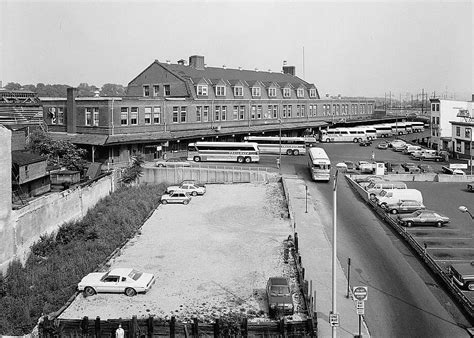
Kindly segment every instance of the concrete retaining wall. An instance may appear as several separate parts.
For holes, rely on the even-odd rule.
[[[399,181],[403,182],[412,181],[423,181],[442,182],[444,183],[449,182],[474,182],[474,175],[451,175],[445,174],[427,173],[422,174],[388,174],[383,176],[384,179],[390,181]],[[352,174],[347,176],[354,178],[358,177],[362,178],[374,175],[356,175]]]

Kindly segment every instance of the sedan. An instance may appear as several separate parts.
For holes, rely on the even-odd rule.
[[[364,141],[363,141],[359,143],[359,146],[361,146],[365,147],[370,146],[372,145],[372,141],[368,140]]]
[[[430,165],[426,164],[422,164],[418,165],[418,167],[419,168],[421,173],[430,173],[434,172],[434,170]]]
[[[471,192],[474,192],[474,182],[471,182],[467,184],[467,190]]]
[[[401,166],[405,169],[406,172],[414,173],[415,172],[419,172],[420,170],[414,163],[408,162],[407,163],[403,163]]]
[[[283,277],[270,277],[267,283],[266,294],[267,292],[269,312],[270,317],[278,317],[279,313],[284,315],[289,314],[289,315],[293,314],[294,308],[292,296],[289,285],[288,279]]]
[[[350,172],[354,172],[352,171],[356,170],[356,166],[354,162],[350,161],[344,161],[345,165],[346,163],[347,171]]]
[[[389,145],[389,144],[385,142],[382,142],[378,144],[377,147],[379,149],[384,149],[382,150],[388,149]]]
[[[389,213],[395,214],[400,213],[413,213],[414,211],[421,210],[425,209],[425,206],[421,203],[415,200],[402,200],[397,203],[389,204],[383,204],[382,207]]]
[[[181,203],[185,205],[186,205],[190,202],[191,198],[191,197],[187,192],[181,191],[174,191],[170,193],[162,195],[161,200],[162,204],[175,203]]]
[[[202,195],[204,195],[206,191],[206,187],[196,185],[191,183],[185,183],[178,186],[171,186],[167,187],[166,192],[169,194],[173,192],[178,190],[186,192],[193,196]]]
[[[131,268],[117,268],[106,272],[100,272],[90,273],[81,280],[78,285],[78,290],[83,292],[85,296],[91,296],[97,293],[123,293],[128,296],[133,296],[139,293],[144,293],[148,291],[155,282],[155,275],[148,273],[144,273]]]
[[[427,210],[419,210],[409,214],[403,215],[399,215],[398,219],[401,224],[407,227],[411,227],[414,225],[434,225],[438,227],[441,227],[445,224],[449,223],[450,219],[447,217],[435,211]]]
[[[190,162],[186,161],[186,159],[182,158],[170,158],[172,159],[164,160],[159,160],[155,162],[155,165],[158,167],[189,167],[191,166]]]

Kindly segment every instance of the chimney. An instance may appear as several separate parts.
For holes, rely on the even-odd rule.
[[[77,88],[68,87],[67,90],[66,116],[66,131],[69,133],[76,133],[77,129],[76,108],[76,104]]]
[[[259,71],[258,68],[255,68],[255,71],[258,72]]]
[[[205,67],[204,60],[204,56],[194,55],[189,57],[189,65],[197,70],[204,70],[204,65]]]
[[[178,65],[184,65],[185,64],[185,60],[183,59],[181,59],[177,61]]]
[[[242,69],[243,68],[239,66],[238,69],[239,70],[241,71]],[[473,101],[474,99],[474,93],[473,95]]]
[[[294,76],[295,74],[295,66],[288,66],[284,65],[283,68],[283,72],[284,74],[288,74]]]

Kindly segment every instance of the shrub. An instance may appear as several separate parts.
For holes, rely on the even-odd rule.
[[[40,240],[32,246],[31,253],[23,267],[19,261],[15,261],[10,264],[5,278],[0,273],[0,334],[9,335],[21,335],[29,333],[33,329],[42,313],[46,314],[59,310],[74,293],[81,278],[85,275],[95,270],[118,247],[126,240],[134,235],[150,212],[156,208],[164,189],[163,185],[156,186],[146,185],[146,186],[122,188],[97,203],[81,221],[71,222],[62,225],[58,231],[56,236],[50,235],[41,236]]]

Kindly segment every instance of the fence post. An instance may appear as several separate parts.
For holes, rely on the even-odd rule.
[[[217,318],[215,319],[214,328],[214,337],[217,338],[221,335],[220,334],[219,319]]]
[[[281,318],[278,324],[279,324],[278,327],[280,333],[284,338],[285,334],[285,323],[284,318],[285,317]]]
[[[154,337],[153,336],[153,316],[150,315],[147,320],[147,336],[150,338]]]
[[[296,231],[294,235],[295,237],[295,250],[298,254],[298,234]]]
[[[139,326],[138,328],[137,316],[136,315],[132,316],[130,331],[131,338],[132,337],[137,337],[138,331]]]
[[[170,322],[170,338],[174,338],[175,336],[175,330],[176,318],[173,316],[172,315]]]
[[[98,315],[95,320],[94,329],[95,332],[94,333],[97,338],[101,337],[101,327],[100,318]]]
[[[245,338],[248,337],[248,321],[247,317],[244,317],[242,322],[241,325],[241,336]]]
[[[88,327],[89,321],[87,316],[83,317],[83,318],[81,322],[81,332],[83,335],[87,335],[88,333]]]
[[[192,336],[195,337],[199,337],[199,327],[198,320],[197,318],[193,318],[192,331]]]

